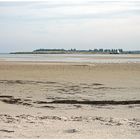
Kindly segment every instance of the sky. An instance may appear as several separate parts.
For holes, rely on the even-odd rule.
[[[140,50],[140,0],[56,0],[34,1],[29,1],[0,1],[0,53],[6,52],[25,51],[32,51],[36,49],[43,48],[49,49],[60,48],[69,49],[73,48],[80,49],[90,49],[101,48],[106,49],[121,48],[125,50]]]

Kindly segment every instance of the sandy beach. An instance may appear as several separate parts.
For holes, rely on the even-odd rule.
[[[140,139],[140,0],[40,0],[2,0],[0,3],[0,139]]]
[[[1,60],[0,63],[0,138],[140,138],[140,63],[107,64],[79,63],[33,62],[10,62]]]

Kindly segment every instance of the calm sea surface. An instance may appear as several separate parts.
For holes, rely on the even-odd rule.
[[[98,63],[140,63],[140,55],[108,55],[98,55],[93,54],[89,55],[85,54],[0,54],[0,60],[9,61],[37,61],[54,62],[81,62]]]

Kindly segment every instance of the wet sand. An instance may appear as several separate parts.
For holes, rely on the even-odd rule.
[[[81,63],[70,63],[28,62],[16,62],[0,61],[0,134],[0,138],[140,138],[140,86],[140,63],[135,64],[133,63],[127,64],[103,64]]]

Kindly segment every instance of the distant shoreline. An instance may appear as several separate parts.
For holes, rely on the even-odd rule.
[[[124,51],[121,49],[99,49],[89,50],[91,49],[87,50],[80,50],[72,49],[68,50],[62,49],[39,49],[29,52],[10,52],[10,54],[140,54],[140,50],[130,51]]]

